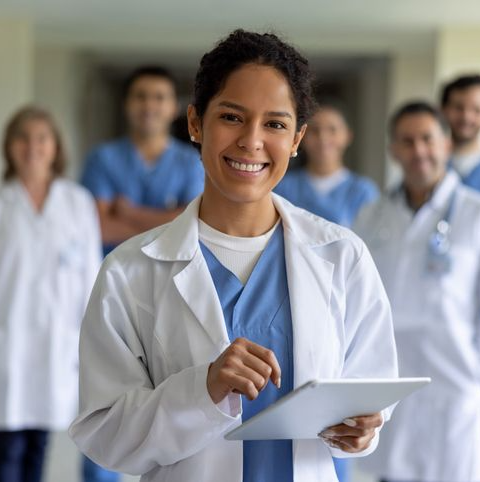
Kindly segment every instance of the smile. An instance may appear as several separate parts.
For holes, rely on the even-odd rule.
[[[243,163],[224,157],[225,160],[229,166],[236,170],[244,172],[258,172],[262,170],[267,164],[263,163]]]

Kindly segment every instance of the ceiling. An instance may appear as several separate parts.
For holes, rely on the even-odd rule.
[[[277,31],[304,48],[342,49],[342,45],[354,50],[357,38],[362,37],[362,49],[372,43],[379,50],[402,47],[412,49],[427,45],[437,29],[447,25],[456,26],[480,25],[480,0],[309,0],[243,0],[235,2],[228,0],[0,0],[0,17],[30,19],[34,25],[36,39],[40,42],[75,46],[111,52],[116,50],[158,48],[182,51],[203,50],[231,30],[238,27],[263,30],[270,29]]]

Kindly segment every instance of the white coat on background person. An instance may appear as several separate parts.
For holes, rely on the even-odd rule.
[[[401,401],[382,433],[382,439],[375,454],[360,462],[360,466],[385,480],[453,482],[480,481],[480,346],[479,339],[480,317],[480,195],[461,185],[459,177],[452,171],[445,173],[447,151],[442,149],[438,158],[441,181],[437,183],[429,199],[415,213],[408,204],[405,189],[397,189],[377,203],[362,210],[354,228],[370,249],[383,281],[391,303],[398,352],[400,377],[431,376],[431,385]],[[431,128],[438,121],[425,113],[407,114],[398,121],[399,134],[413,144],[421,142],[420,137],[430,144],[429,150],[442,140],[433,139]],[[440,221],[444,221],[447,216],[449,225],[447,265],[439,258],[436,273],[426,264],[434,262],[429,245]],[[418,153],[403,165],[411,174],[413,165],[426,165],[427,156]],[[439,154],[430,154],[431,161]]]
[[[232,395],[218,406],[213,403],[207,391],[206,381],[209,364],[229,345],[223,314],[210,274],[198,242],[198,208],[201,199],[197,199],[172,223],[128,241],[107,257],[93,291],[82,328],[81,345],[80,414],[69,432],[84,453],[102,465],[125,473],[145,474],[141,481],[242,482],[242,443],[225,441],[222,436],[241,422],[240,395]],[[361,241],[348,230],[322,220],[276,196],[274,200],[285,229],[285,252],[293,322],[295,387],[315,378],[362,377],[396,377],[397,371],[389,305],[371,257]],[[330,455],[347,456],[341,450],[329,448],[322,440],[294,441],[294,481],[315,482],[322,470],[330,474],[323,482],[337,481]],[[375,441],[361,456],[375,449],[378,437]]]
[[[22,183],[17,180],[7,181],[0,190],[0,306],[0,422],[1,430],[18,430],[30,427],[42,427],[54,430],[65,430],[78,412],[78,346],[80,325],[88,298],[100,265],[101,256],[99,228],[94,200],[85,189],[74,183],[63,179],[57,179],[52,182],[42,213],[36,212]]]

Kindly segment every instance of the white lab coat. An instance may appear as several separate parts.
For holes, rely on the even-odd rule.
[[[198,241],[198,201],[197,197],[175,221],[126,242],[107,257],[93,291],[82,329],[80,348],[80,413],[69,432],[81,450],[102,465],[123,472],[143,475],[142,482],[242,482],[242,443],[225,441],[222,436],[241,422],[241,398],[233,393],[217,406],[212,402],[206,387],[208,365],[229,345],[222,309]],[[398,373],[389,305],[377,272],[366,248],[353,233],[293,206],[282,198],[273,196],[284,225],[285,253],[293,322],[295,387],[315,377],[394,377]],[[320,440],[294,442],[294,481],[299,482],[336,482],[330,449]],[[346,456],[342,451],[335,450],[335,455]],[[375,450],[375,442],[365,453]]]
[[[478,194],[460,185],[458,176],[450,171],[439,185],[430,200],[415,215],[406,205],[404,194],[400,192],[362,210],[354,229],[365,240],[373,255],[391,301],[401,376],[431,376],[433,381],[430,386],[407,398],[399,404],[389,423],[382,432],[382,440],[375,454],[360,462],[360,466],[386,479],[401,480],[464,482],[480,481],[480,361],[479,338],[480,304],[480,198]],[[425,271],[428,240],[445,213],[454,189],[456,196],[451,218],[451,254],[453,263],[451,273],[436,276]]]
[[[70,181],[59,179],[52,182],[42,213],[36,212],[21,181],[6,182],[0,190],[0,430],[17,430],[31,428],[54,430],[65,430],[76,415],[78,408],[78,346],[80,326],[88,298],[101,262],[101,245],[98,221],[94,201],[86,190]]]

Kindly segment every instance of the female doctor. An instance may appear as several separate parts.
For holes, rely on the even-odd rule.
[[[353,138],[353,134],[344,111],[338,102],[331,100],[325,100],[318,106],[310,119],[302,144],[306,157],[306,166],[289,171],[274,190],[294,204],[328,220],[345,226],[350,227],[363,206],[377,199],[379,195],[378,187],[368,178],[356,174],[347,169],[344,164],[344,155]]]
[[[62,178],[65,167],[65,159],[59,132],[50,115],[39,108],[27,107],[16,113],[7,126],[4,141],[4,154],[6,161],[5,180],[0,192],[0,482],[36,482],[40,480],[49,430],[66,430],[77,412],[78,402],[78,345],[81,319],[100,264],[100,233],[94,201],[85,189]]]
[[[295,207],[270,192],[281,179],[302,138],[311,104],[307,61],[273,34],[259,34],[237,30],[203,57],[195,82],[195,101],[187,110],[192,141],[199,145],[206,173],[205,191],[175,221],[124,243],[106,258],[89,303],[81,334],[81,411],[69,433],[87,455],[104,466],[132,474],[143,474],[142,481],[222,482],[337,481],[331,457],[369,454],[376,447],[382,414],[352,418],[324,432],[318,440],[234,442],[224,441],[223,434],[294,388],[313,378],[396,376],[396,356],[388,302],[368,251],[353,233]]]

